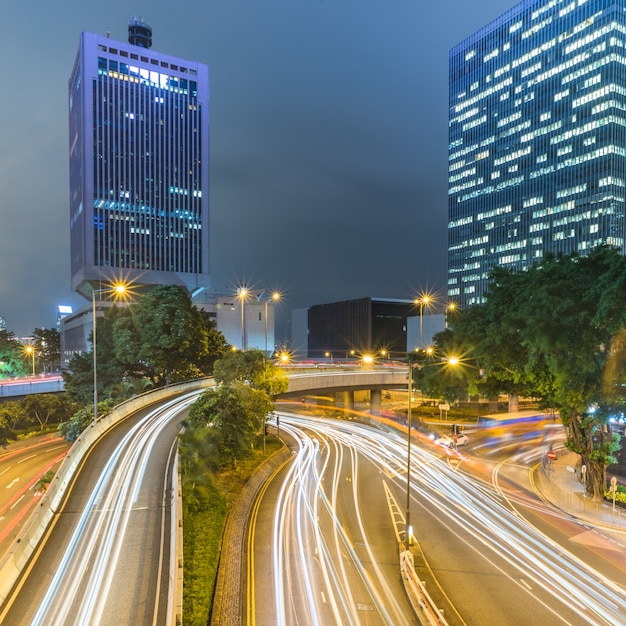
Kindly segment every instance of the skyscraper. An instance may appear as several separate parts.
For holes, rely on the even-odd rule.
[[[181,59],[151,50],[152,32],[151,27],[140,19],[132,18],[129,24],[129,42],[122,42],[87,32],[81,34],[78,52],[69,83],[70,218],[72,288],[88,298],[100,284],[123,279],[139,285],[179,284],[194,293],[210,287],[209,264],[209,94],[208,67],[202,63]]]
[[[626,145],[626,0],[524,0],[449,51],[449,161],[448,296],[465,306],[481,302],[487,286],[489,272],[495,265],[520,270],[540,261],[547,254],[587,253],[600,244],[614,245],[624,253],[625,239]]]

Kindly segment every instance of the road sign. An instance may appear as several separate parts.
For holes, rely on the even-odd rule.
[[[556,459],[556,452],[553,450],[549,450],[547,454],[548,459],[551,460],[551,461]]]

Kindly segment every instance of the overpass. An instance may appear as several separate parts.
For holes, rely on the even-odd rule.
[[[333,392],[345,408],[353,408],[354,402],[354,391],[370,390],[370,402],[372,411],[379,411],[381,402],[381,390],[386,389],[393,389],[406,388],[408,384],[408,367],[363,367],[355,369],[342,369],[320,368],[304,371],[302,369],[286,370],[289,378],[287,391],[279,395],[278,399],[285,399],[310,395],[326,395]]]
[[[36,377],[27,377],[5,381],[0,381],[0,399],[10,398],[19,399],[31,394],[40,393],[59,393],[64,391],[64,382],[61,375],[55,375]]]
[[[287,391],[278,397],[289,398],[332,393],[341,394],[345,406],[353,406],[355,391],[370,390],[373,407],[380,406],[380,392],[384,389],[393,389],[404,388],[408,385],[407,367],[399,366],[388,367],[368,366],[349,368],[343,368],[320,366],[311,366],[285,369],[289,379]],[[30,377],[0,382],[0,399],[7,398],[18,399],[30,394],[41,393],[59,393],[64,391],[64,381],[60,375],[41,377]]]

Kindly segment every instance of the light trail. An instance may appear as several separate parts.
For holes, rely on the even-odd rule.
[[[111,456],[78,520],[76,527],[60,563],[31,623],[36,626],[99,624],[105,619],[105,610],[114,577],[124,575],[116,571],[131,513],[144,477],[145,465],[162,428],[185,408],[196,400],[198,393],[193,393],[169,402],[156,409],[129,431]]]
[[[393,592],[377,567],[370,545],[358,500],[357,480],[359,465],[367,460],[377,465],[400,486],[406,475],[406,440],[397,434],[372,429],[356,423],[280,413],[281,428],[300,441],[300,448],[278,500],[274,524],[275,555],[274,560],[275,603],[279,626],[295,622],[289,608],[295,595],[307,601],[297,607],[298,623],[325,624],[347,624],[360,623],[353,593],[356,584],[367,594],[380,622],[386,624],[401,623]],[[626,590],[620,583],[606,577],[531,525],[511,508],[505,497],[489,484],[458,471],[432,452],[416,446],[411,468],[411,499],[417,506],[424,500],[437,510],[440,519],[459,540],[464,542],[523,589],[562,623],[558,607],[562,603],[577,614],[582,623],[612,625],[624,622],[626,611]],[[339,511],[349,512],[360,535],[357,540],[366,546],[368,569],[359,557]],[[345,486],[340,483],[345,475],[344,462],[350,464],[353,483],[348,504]],[[496,560],[513,567],[521,575],[516,579],[506,574]],[[547,591],[554,599],[550,606],[536,595],[535,590]],[[294,588],[305,589],[305,593],[294,593]],[[335,452],[331,455],[326,452],[332,445]],[[327,494],[323,484],[331,484]],[[288,572],[284,562],[291,562]],[[322,590],[327,602],[322,603]]]

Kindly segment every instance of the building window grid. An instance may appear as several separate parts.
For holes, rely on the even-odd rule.
[[[94,259],[96,265],[109,266],[150,268],[169,271],[198,272],[201,268],[201,205],[199,196],[194,188],[186,196],[178,196],[174,199],[165,190],[165,182],[173,172],[182,173],[189,183],[195,171],[201,189],[200,146],[200,133],[190,133],[192,141],[187,141],[188,135],[184,131],[186,120],[188,129],[197,129],[199,122],[199,107],[190,105],[188,100],[181,95],[168,92],[155,98],[153,88],[147,90],[136,83],[119,81],[101,73],[98,81],[94,81],[95,97],[94,119],[100,120],[94,127],[94,139],[97,150],[94,169],[96,196],[94,200]],[[111,154],[111,147],[129,144],[131,132],[122,119],[124,111],[138,109],[142,112],[138,115],[141,126],[147,121],[152,124],[152,132],[143,134],[158,140],[144,146],[150,168],[141,179],[137,167],[129,172],[129,163],[105,156]],[[153,207],[151,219],[146,211],[126,215],[109,209],[107,203],[99,200],[127,200],[132,207],[139,196],[141,204]],[[169,141],[158,141],[163,135],[178,138],[173,144],[179,146],[175,151],[166,151]],[[161,106],[162,99],[178,97],[177,107]],[[111,257],[110,250],[124,250],[124,256],[116,259]],[[176,212],[192,216],[191,220],[175,219]],[[130,192],[131,198],[116,198],[122,189]],[[149,192],[158,180],[161,187],[156,194]],[[124,105],[116,111],[112,108],[115,101]],[[164,119],[160,114],[164,111],[169,112]],[[148,245],[141,244],[141,239],[148,240]],[[156,259],[165,259],[160,266]],[[159,248],[149,254],[155,245]]]
[[[593,162],[586,168],[586,171],[578,172],[577,171],[577,175],[585,174],[590,173],[595,170],[601,169],[601,164]],[[572,11],[571,22],[567,24],[567,28],[575,28],[575,22],[573,13]],[[458,142],[456,141],[453,134],[451,134],[451,141],[450,143],[452,146],[455,142],[458,145],[462,145],[464,141]],[[451,210],[455,208],[451,202],[451,208],[450,214],[451,220],[455,213]],[[473,74],[468,80],[471,81],[475,81],[474,76],[477,74]],[[454,239],[451,235],[451,248],[453,247]],[[467,243],[469,240],[467,237],[463,243]],[[452,73],[454,73],[454,66],[451,66]],[[535,181],[535,185],[536,187],[539,181]],[[514,47],[511,51],[512,54],[514,54]],[[451,99],[455,96],[451,93]],[[601,157],[603,155],[599,154],[597,158]],[[535,238],[534,242],[536,245],[537,241]],[[613,144],[614,143],[619,143],[614,140]],[[619,237],[614,239],[619,240]],[[461,228],[456,230],[462,230]],[[477,95],[480,96],[480,94]],[[533,38],[528,38],[531,39]],[[624,133],[619,133],[622,134]]]

